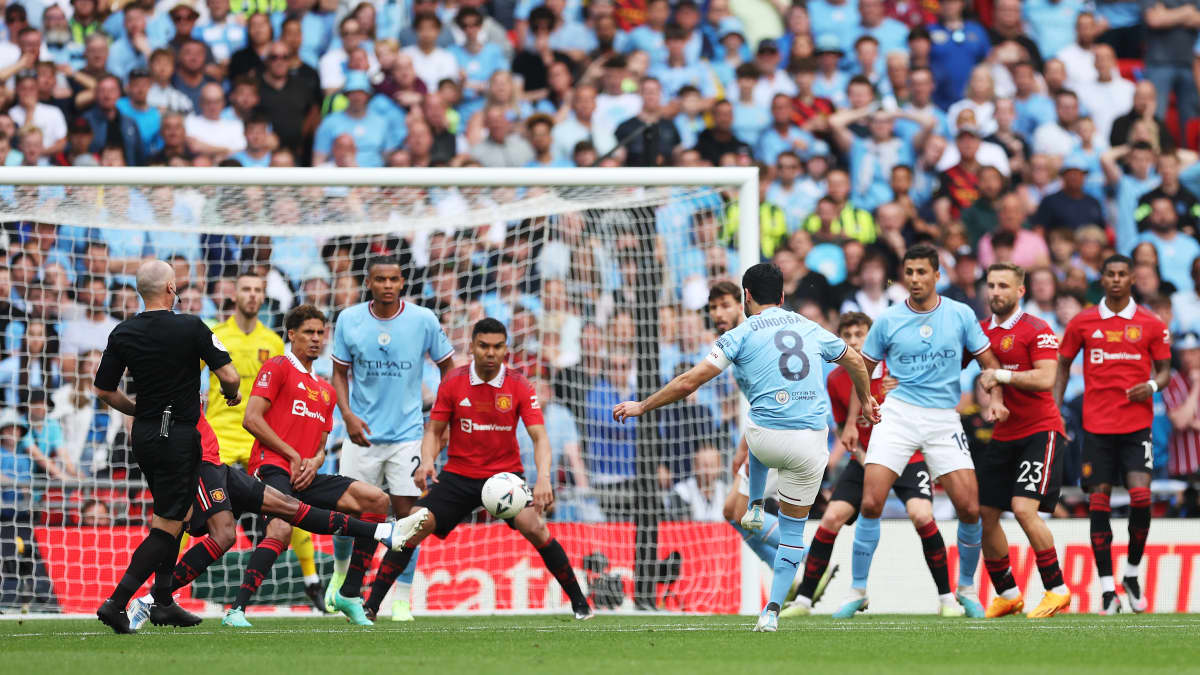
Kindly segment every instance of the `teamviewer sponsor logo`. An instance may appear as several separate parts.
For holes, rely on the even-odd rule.
[[[303,400],[294,400],[292,406],[291,413],[298,416],[315,419],[323,423],[326,422],[326,418],[321,412],[308,409],[306,402]]]
[[[1107,361],[1117,361],[1121,360],[1136,361],[1140,361],[1142,357],[1141,353],[1106,352],[1101,349],[1094,348],[1089,351],[1089,361],[1094,364],[1101,364]]]
[[[465,433],[471,434],[473,430],[472,419],[460,419],[460,429]]]

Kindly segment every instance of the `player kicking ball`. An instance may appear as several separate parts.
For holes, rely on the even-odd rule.
[[[764,526],[755,532],[742,527],[740,522],[749,504],[749,488],[746,462],[748,447],[744,436],[739,443],[733,462],[735,486],[730,492],[723,507],[723,516],[761,560],[769,565],[773,564],[777,551],[779,540],[777,517],[769,513],[764,513]],[[744,317],[741,289],[733,282],[726,280],[715,283],[710,289],[707,308],[709,316],[718,335],[723,335],[742,323]],[[775,494],[774,473],[769,477],[767,494]]]
[[[250,461],[251,471],[266,484],[307,504],[354,515],[387,513],[388,497],[377,487],[344,476],[317,474],[325,458],[326,439],[332,426],[336,396],[332,386],[312,372],[312,364],[320,355],[325,341],[327,317],[313,305],[301,305],[290,311],[284,321],[291,350],[264,363],[255,379],[243,424],[255,438]],[[276,517],[268,522],[264,538],[253,553],[247,567],[245,580],[233,607],[226,614],[222,624],[239,627],[249,626],[244,616],[245,606],[290,540],[292,524]],[[361,597],[346,595],[347,589],[360,587],[365,566],[352,566],[341,591],[335,595],[335,607],[355,625],[373,625],[364,612]],[[397,547],[413,535],[411,531],[397,524],[394,543]],[[376,546],[376,537],[358,536],[355,544]]]
[[[1111,512],[1110,498],[1113,485],[1123,480],[1130,498],[1128,555],[1122,583],[1132,612],[1144,612],[1149,605],[1140,588],[1139,580],[1151,518],[1151,492],[1149,488],[1153,466],[1151,431],[1154,393],[1167,386],[1170,379],[1170,339],[1167,327],[1156,315],[1137,305],[1131,297],[1133,260],[1123,255],[1111,255],[1101,265],[1101,285],[1106,295],[1099,304],[1078,314],[1067,326],[1061,347],[1054,393],[1056,403],[1061,407],[1072,361],[1085,347],[1084,373],[1082,482],[1089,495],[1090,530],[1091,542],[1102,591],[1101,615],[1119,614],[1121,606],[1113,580]]]
[[[861,447],[869,445],[872,429],[857,413],[852,414],[854,396],[850,373],[840,366],[827,377],[827,386],[835,422],[844,427],[840,441],[852,455],[835,484],[829,505],[811,542],[801,584],[795,600],[780,613],[781,618],[809,615],[830,572],[829,562],[840,529],[858,519],[863,490],[864,471]],[[913,456],[891,489],[904,504],[909,517],[921,540],[926,562],[941,598],[951,597],[945,543],[933,517],[931,478],[922,455],[918,450]],[[841,315],[837,333],[853,351],[860,352],[873,321],[860,311]],[[871,392],[878,402],[897,384],[881,363],[872,372]],[[948,604],[942,603],[940,612],[944,615],[959,616],[963,610],[952,601]]]
[[[523,374],[506,366],[507,330],[501,322],[487,317],[473,325],[471,341],[472,363],[452,370],[441,383],[422,441],[421,462],[414,478],[424,493],[407,516],[395,524],[406,534],[404,548],[386,553],[375,578],[365,608],[368,616],[374,616],[397,575],[404,570],[420,542],[431,534],[444,539],[455,527],[482,506],[482,487],[489,477],[505,471],[520,475],[523,471],[516,435],[517,422],[522,420],[532,440],[537,474],[532,504],[505,522],[528,540],[538,552],[545,565],[569,597],[576,620],[590,619],[593,614],[562,546],[551,535],[541,513],[555,500],[551,484],[551,451],[541,409],[532,385]],[[439,475],[434,467],[447,428],[449,432],[448,459]]]
[[[1071,595],[1064,582],[1051,532],[1038,511],[1052,513],[1057,503],[1063,475],[1063,457],[1066,447],[1065,428],[1051,392],[1057,372],[1058,337],[1047,323],[1020,310],[1019,303],[1025,294],[1025,270],[1010,263],[997,263],[988,268],[986,279],[989,306],[994,315],[980,323],[1002,368],[981,373],[985,389],[998,384],[1010,417],[996,424],[989,445],[973,457],[978,470],[980,510],[983,523],[983,562],[997,594],[985,611],[988,619],[1022,612],[1025,602],[1013,578],[1007,538],[999,522],[1003,511],[1011,510],[1032,545],[1045,593],[1039,605],[1027,615],[1031,618],[1051,617],[1069,608]]]
[[[836,336],[800,315],[783,309],[783,278],[778,266],[762,262],[748,269],[742,279],[747,320],[720,337],[704,361],[676,378],[642,402],[623,402],[614,407],[613,418],[620,422],[685,398],[732,364],[737,383],[750,402],[750,423],[746,431],[749,453],[750,506],[740,523],[749,531],[764,527],[763,498],[768,467],[778,469],[779,521],[780,538],[769,599],[753,630],[773,633],[778,627],[778,614],[795,577],[804,552],[803,538],[806,519],[821,485],[828,458],[827,439],[828,398],[818,359],[841,364],[848,368],[868,420],[876,417],[878,407],[870,392],[869,376],[861,357]]]
[[[967,305],[937,295],[939,257],[935,247],[919,244],[907,250],[903,258],[903,278],[910,298],[885,310],[871,328],[863,346],[863,358],[870,372],[882,361],[899,383],[881,408],[882,420],[872,432],[865,459],[864,486],[860,515],[854,534],[851,595],[832,616],[846,619],[868,607],[867,584],[870,567],[880,536],[880,516],[889,490],[905,470],[916,450],[923,450],[927,466],[949,495],[960,519],[957,534],[960,565],[957,592],[952,596],[942,595],[939,599],[944,607],[957,600],[969,618],[983,618],[984,610],[973,587],[982,538],[977,481],[965,434],[956,408],[960,398],[959,378],[966,354],[974,355],[984,370],[1000,367],[973,312]],[[984,416],[990,421],[1002,421],[1008,415],[1000,396],[993,396]]]
[[[198,540],[175,565],[170,593],[189,584],[232,547],[236,540],[236,521],[245,512],[281,518],[292,525],[317,534],[342,534],[358,537],[369,537],[390,547],[400,545],[392,524],[364,522],[341,513],[310,506],[261,482],[239,469],[221,462],[218,438],[202,414],[197,427],[201,437],[202,460],[197,491],[187,524],[187,533]],[[152,593],[132,600],[127,611],[131,629],[136,630],[155,617]],[[183,623],[168,624],[189,626],[200,623],[201,618],[181,610]],[[262,578],[249,575],[242,582],[242,590],[261,582]],[[242,615],[240,626],[249,626]],[[158,626],[167,622],[151,621]]]

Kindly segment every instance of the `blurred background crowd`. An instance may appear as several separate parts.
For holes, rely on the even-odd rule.
[[[1197,515],[1195,482],[1200,471],[1200,183],[1198,98],[1200,1],[963,0],[674,0],[206,0],[21,0],[0,1],[0,157],[7,166],[400,167],[753,166],[759,174],[761,253],[785,273],[787,306],[833,329],[842,311],[876,315],[905,296],[896,281],[899,256],[914,243],[931,242],[942,252],[942,293],[987,314],[981,272],[994,261],[1013,261],[1029,270],[1025,308],[1060,331],[1077,312],[1100,299],[1098,265],[1114,250],[1134,257],[1136,299],[1170,323],[1176,346],[1172,385],[1156,396],[1154,444],[1158,515]],[[512,363],[537,376],[553,447],[561,519],[625,519],[634,480],[649,471],[667,514],[716,521],[731,483],[726,461],[737,440],[737,392],[725,377],[662,416],[654,458],[639,455],[635,425],[614,426],[607,412],[635,390],[640,308],[651,303],[661,382],[702,357],[715,336],[704,310],[711,282],[737,275],[737,204],[733,194],[683,193],[657,207],[582,211],[475,227],[454,227],[456,214],[494,207],[533,193],[504,189],[0,188],[0,205],[87,206],[90,217],[5,222],[0,280],[0,508],[5,519],[91,524],[138,521],[145,506],[118,479],[136,478],[126,447],[127,423],[94,399],[90,380],[110,328],[139,309],[130,274],[146,255],[169,259],[177,272],[181,309],[218,323],[243,310],[280,332],[283,312],[302,301],[336,311],[365,298],[362,264],[370,254],[397,253],[406,265],[409,298],[437,312],[463,360],[470,322],[491,315],[510,326]],[[398,223],[419,215],[448,224],[419,234],[353,237],[213,234],[179,227],[220,221],[280,225],[351,220]],[[989,438],[969,372],[961,409],[976,443]],[[1078,444],[1082,368],[1076,363],[1065,412]],[[248,269],[266,281],[262,298],[243,297],[236,276]],[[89,489],[33,489],[40,479],[89,482]],[[646,301],[647,267],[660,293]],[[1067,498],[1060,516],[1083,513]],[[427,396],[436,388],[436,371],[428,367]]]

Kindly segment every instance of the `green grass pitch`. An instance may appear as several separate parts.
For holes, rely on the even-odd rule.
[[[170,674],[222,675],[428,673],[481,675],[491,673],[619,673],[623,674],[698,673],[950,673],[969,675],[980,673],[1200,673],[1200,615],[1064,616],[1038,621],[1015,617],[991,621],[891,615],[865,615],[850,621],[835,621],[826,616],[784,620],[778,634],[753,634],[750,617],[656,616],[602,616],[582,624],[563,616],[423,617],[408,625],[384,621],[372,628],[354,629],[338,618],[252,619],[255,628],[235,631],[210,618],[194,629],[148,628],[136,636],[116,636],[95,620],[0,620],[0,673]]]

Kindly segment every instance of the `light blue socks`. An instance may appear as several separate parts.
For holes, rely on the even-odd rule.
[[[980,520],[974,523],[959,523],[957,531],[957,545],[959,557],[959,571],[958,586],[975,586],[974,580],[981,552],[982,524]]]
[[[780,513],[778,517],[779,543],[773,565],[774,573],[770,594],[770,602],[781,609],[800,566],[805,559],[804,532],[807,518],[794,518]]]
[[[852,588],[865,591],[869,574],[871,563],[880,538],[880,518],[873,519],[860,516],[855,527],[853,543],[852,566]]]

